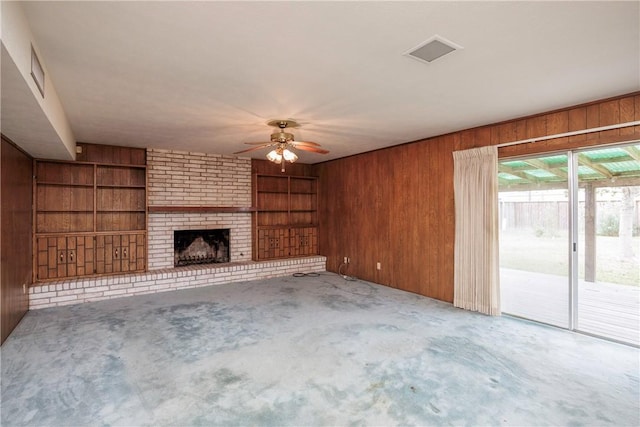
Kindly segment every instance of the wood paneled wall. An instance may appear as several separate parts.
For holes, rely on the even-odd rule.
[[[86,143],[77,143],[80,152],[76,156],[77,161],[104,163],[120,164],[127,165],[146,165],[146,149],[142,148],[138,148]]]
[[[0,304],[1,335],[0,343],[6,339],[28,310],[28,296],[23,290],[23,284],[27,287],[31,284],[32,268],[32,159],[9,141],[2,137],[0,152],[0,236],[1,269]]]
[[[453,151],[508,142],[631,121],[640,120],[640,94],[637,93],[566,109],[467,130],[315,165],[313,174],[320,176],[319,213],[319,253],[327,257],[327,270],[336,272],[344,256],[351,257],[351,263],[342,273],[449,302],[453,302],[454,234]],[[502,157],[640,139],[640,126],[502,148],[498,151]],[[375,267],[380,261],[381,269]]]

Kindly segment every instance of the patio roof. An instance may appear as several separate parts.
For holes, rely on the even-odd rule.
[[[633,144],[624,146],[596,149],[577,153],[578,161],[578,176],[581,187],[589,184],[599,187],[640,185],[640,144]],[[500,190],[522,190],[528,188],[566,188],[568,172],[568,156],[564,154],[554,154],[549,156],[499,161],[499,180]]]

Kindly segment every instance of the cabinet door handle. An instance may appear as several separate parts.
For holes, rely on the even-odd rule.
[[[64,251],[61,251],[60,254],[60,263],[64,263],[65,256],[64,255]]]
[[[69,251],[69,259],[72,263],[74,260],[74,253],[73,251]]]
[[[114,258],[116,258],[117,260],[118,256],[118,250],[116,247],[115,252]]]
[[[126,258],[127,258],[127,248],[123,248],[123,257]]]

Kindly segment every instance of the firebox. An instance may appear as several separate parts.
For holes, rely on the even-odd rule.
[[[225,263],[230,261],[229,229],[211,229],[207,230],[180,230],[174,231],[174,266],[181,266],[197,264],[220,263]]]

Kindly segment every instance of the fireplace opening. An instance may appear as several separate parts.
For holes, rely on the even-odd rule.
[[[211,229],[207,230],[182,230],[174,231],[174,266],[181,266],[198,264],[221,263],[230,262],[229,233],[230,235],[230,229]]]

